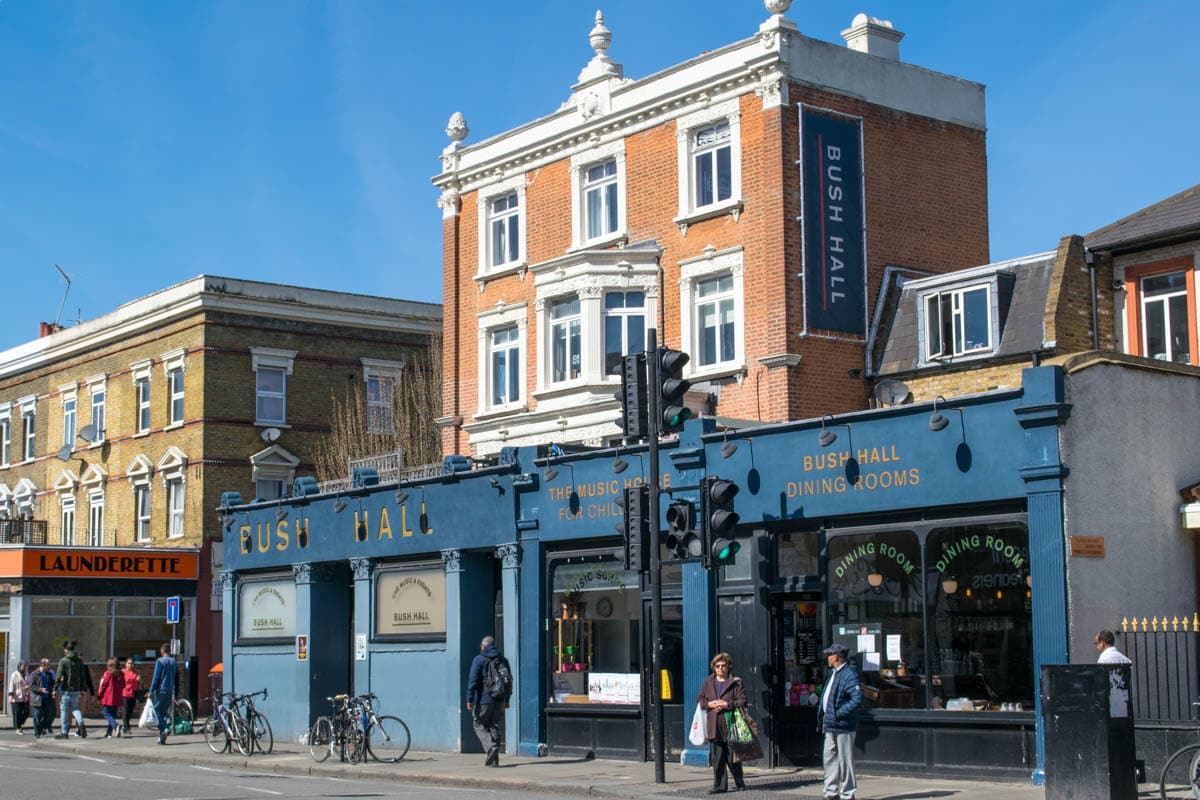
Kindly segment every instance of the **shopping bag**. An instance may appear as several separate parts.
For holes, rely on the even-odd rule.
[[[146,702],[138,723],[138,728],[157,728],[157,718],[153,706],[150,702]]]
[[[692,721],[688,739],[691,744],[698,747],[704,745],[707,739],[706,730],[706,714],[701,703],[697,703],[694,715]]]
[[[744,743],[753,740],[753,734],[744,712],[739,707],[725,712],[726,739],[731,743]]]
[[[751,739],[746,742],[731,742],[730,747],[732,751],[733,760],[738,763],[758,760],[763,757],[763,750],[757,738],[752,735]]]
[[[175,721],[172,731],[173,734],[178,735],[193,734],[193,727],[190,720],[180,718]]]

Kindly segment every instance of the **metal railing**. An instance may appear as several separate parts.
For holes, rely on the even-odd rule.
[[[1184,616],[1123,619],[1116,635],[1118,649],[1133,661],[1133,703],[1135,720],[1160,722],[1187,721],[1192,719],[1192,703],[1200,692],[1200,614],[1194,613],[1190,619]]]
[[[418,480],[444,475],[443,462],[388,469],[381,469],[377,467],[380,483],[391,483]],[[345,477],[319,482],[318,486],[321,493],[349,491],[352,487],[352,477]],[[359,464],[360,459],[351,460],[354,466],[373,466],[365,464]]]
[[[44,520],[37,520],[18,518],[16,519],[0,519],[0,544],[47,545],[47,531],[48,523]]]

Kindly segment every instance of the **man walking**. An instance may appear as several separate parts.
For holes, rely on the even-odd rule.
[[[160,646],[160,656],[156,662],[149,692],[156,716],[159,732],[157,744],[165,745],[169,732],[171,708],[176,692],[177,662],[170,654],[170,645],[165,643]]]
[[[1133,662],[1115,647],[1115,634],[1109,630],[1100,630],[1095,637],[1095,645],[1099,650],[1098,664],[1114,664],[1131,663]]]
[[[76,653],[77,641],[68,641],[63,645],[64,655],[59,663],[55,685],[59,692],[61,721],[61,733],[54,738],[61,739],[68,738],[70,721],[73,714],[76,721],[80,738],[86,738],[87,732],[82,712],[79,703],[79,698],[82,691],[86,690],[94,694],[91,678],[86,666]]]
[[[856,790],[852,750],[854,734],[857,728],[862,699],[862,692],[857,670],[847,662],[848,648],[836,642],[824,650],[830,671],[818,711],[818,729],[824,733],[823,761],[824,767],[824,799],[829,800],[853,800]]]
[[[498,650],[493,636],[485,636],[481,642],[479,655],[475,656],[470,667],[466,690],[468,711],[473,713],[473,727],[486,753],[485,766],[499,767],[500,723],[512,692],[512,673],[507,661]]]

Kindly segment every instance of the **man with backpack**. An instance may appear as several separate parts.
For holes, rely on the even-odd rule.
[[[77,642],[68,640],[63,646],[64,656],[59,662],[55,684],[59,694],[62,718],[61,723],[61,733],[54,738],[67,739],[70,721],[73,714],[77,723],[80,737],[86,738],[87,732],[79,702],[81,692],[85,691],[94,695],[95,691],[89,670],[76,653]]]
[[[470,667],[466,690],[467,696],[466,709],[473,714],[473,727],[486,753],[485,766],[499,767],[500,724],[512,693],[513,677],[509,664],[496,647],[494,636],[484,636],[481,642],[479,655],[475,656]]]

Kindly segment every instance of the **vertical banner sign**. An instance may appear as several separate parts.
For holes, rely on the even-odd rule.
[[[802,158],[805,318],[805,328],[859,335],[866,334],[866,270],[863,236],[863,188],[860,124],[858,120],[831,115],[807,108],[801,109]]]

